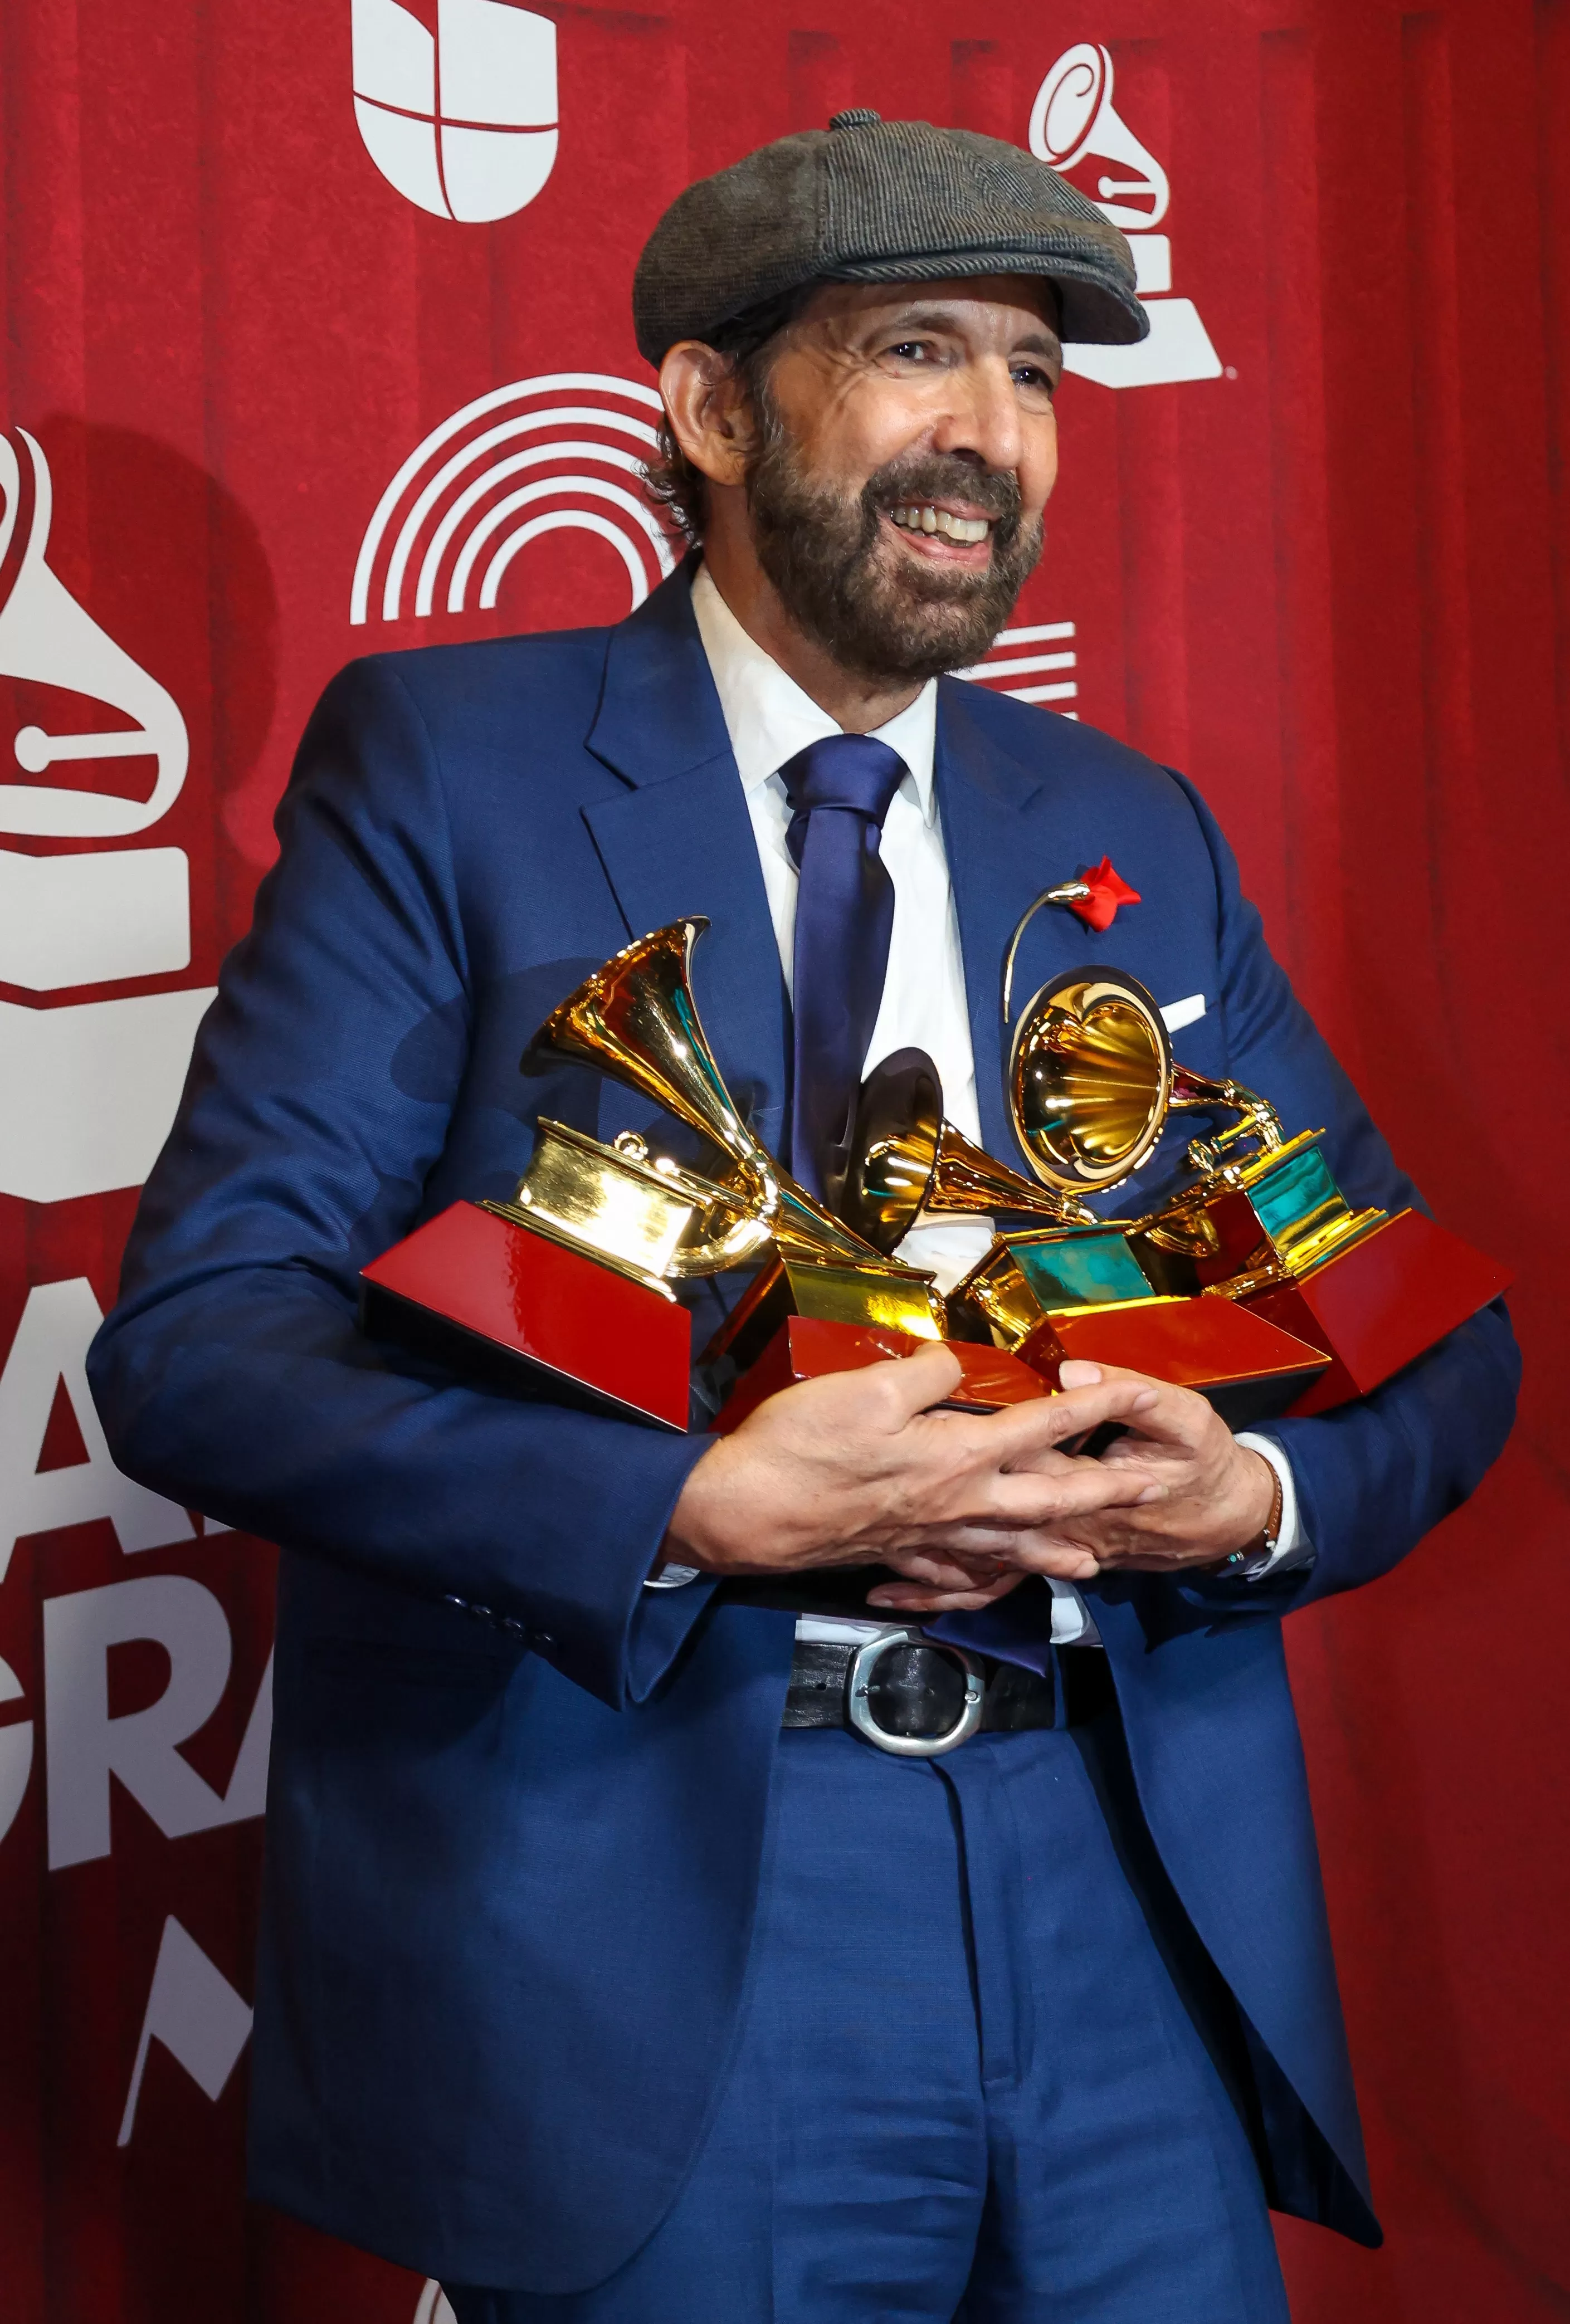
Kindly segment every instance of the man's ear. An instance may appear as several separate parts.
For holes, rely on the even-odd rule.
[[[678,342],[665,355],[660,370],[659,385],[671,432],[688,461],[713,483],[725,486],[743,483],[754,434],[754,423],[743,386],[731,358],[697,340]]]

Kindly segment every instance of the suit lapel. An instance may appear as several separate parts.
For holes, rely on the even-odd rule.
[[[1015,760],[981,722],[969,683],[941,681],[935,771],[939,810],[959,924],[984,1146],[1020,1169],[1029,1165],[1013,1130],[1005,1084],[1009,1032],[1002,1019],[1002,981],[1004,954],[1016,925],[1041,890],[1074,874],[1078,865],[1058,858],[1052,845],[1052,777]],[[1048,977],[1086,960],[1093,940],[1070,913],[1048,908],[1035,918],[1023,943],[1014,976],[1014,1012]]]
[[[604,690],[586,747],[623,782],[624,791],[582,811],[633,938],[681,918],[703,912],[712,923],[695,952],[694,981],[700,1017],[732,1096],[771,1148],[781,1132],[787,1083],[787,1018],[782,973],[750,816],[718,700],[690,608],[690,573],[683,567],[611,635]]]

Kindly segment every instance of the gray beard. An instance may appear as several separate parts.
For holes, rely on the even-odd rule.
[[[790,618],[845,671],[871,680],[923,680],[978,661],[1004,624],[1042,551],[1043,522],[1023,521],[1017,480],[1011,472],[990,472],[957,457],[927,454],[885,465],[854,500],[810,477],[765,394],[761,398],[762,446],[748,475],[748,494],[753,541],[762,566]],[[893,570],[881,521],[894,507],[957,498],[993,518],[990,565],[982,575],[919,569],[906,558]]]

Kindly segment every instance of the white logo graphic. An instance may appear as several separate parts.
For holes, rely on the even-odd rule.
[[[1078,659],[1070,641],[1076,638],[1076,626],[1073,622],[1018,627],[1001,631],[981,663],[953,673],[962,679],[985,684],[990,689],[1030,704],[1058,704],[1077,698],[1078,682],[1067,677],[1047,675],[1073,671]]]
[[[56,1201],[142,1183],[167,1133],[178,1102],[196,1025],[212,995],[204,989],[38,1010],[0,1001],[0,1192],[38,1201]],[[64,587],[45,560],[53,504],[50,468],[40,444],[20,428],[34,501],[27,537],[0,619],[0,675],[67,689],[106,704],[133,724],[57,735],[28,724],[12,738],[15,761],[26,774],[41,777],[55,763],[152,758],[157,770],[150,795],[142,800],[41,783],[0,782],[0,832],[28,837],[92,839],[135,835],[163,816],[180,796],[189,758],[186,726],[172,696],[113,641]],[[39,856],[0,847],[0,982],[37,992],[171,973],[189,966],[189,860],[180,848],[156,847]],[[23,468],[14,442],[0,435],[0,563],[11,549],[23,502]]]
[[[266,1667],[226,1788],[220,1793],[199,1775],[179,1749],[204,1727],[226,1694],[232,1666],[230,1628],[218,1597],[189,1575],[163,1572],[46,1599],[43,1609],[48,1849],[51,1870],[107,1857],[113,1845],[112,1794],[117,1781],[168,1838],[176,1839],[259,1817],[264,1810],[272,1720],[272,1664]],[[143,1710],[117,1715],[111,1709],[107,1660],[117,1645],[152,1639],[169,1658],[169,1679],[162,1693]]]
[[[44,561],[52,512],[52,482],[42,448],[23,429],[19,430],[32,466],[35,508],[17,579],[0,615],[0,674],[50,683],[109,702],[137,722],[131,729],[53,736],[31,724],[14,735],[15,759],[27,773],[42,774],[54,762],[151,755],[157,759],[157,781],[149,800],[139,803],[51,787],[8,785],[0,796],[0,829],[18,835],[82,837],[134,834],[159,819],[175,801],[184,780],[189,758],[186,725],[173,699],[98,627],[68,593]],[[0,562],[9,550],[21,500],[21,469],[13,445],[0,437],[0,483],[6,503],[0,526]]]
[[[165,1920],[117,2143],[123,2149],[131,2141],[151,2043],[156,2039],[177,2061],[211,2102],[218,2099],[250,2036],[253,2011],[175,1917]]]
[[[427,2279],[414,2311],[413,2324],[456,2324],[455,2314],[436,2280]]]
[[[26,1719],[0,1727],[0,1840],[8,1832],[25,1794],[33,1758],[33,1721]],[[11,1665],[0,1659],[0,1704],[23,1701],[25,1692]]]
[[[86,1277],[76,1277],[32,1287],[0,1378],[0,1583],[5,1581],[17,1541],[32,1535],[107,1518],[125,1555],[192,1541],[195,1531],[185,1510],[126,1477],[115,1468],[87,1380],[85,1358],[104,1315]],[[85,1459],[57,1468],[39,1467],[51,1418],[62,1390],[80,1438]]]
[[[558,148],[555,24],[546,17],[497,0],[439,0],[436,36],[396,0],[352,0],[353,70],[356,115],[364,143],[381,172],[406,198],[436,216],[466,223],[493,222],[521,210],[539,194],[551,173]]]
[[[1030,151],[1065,175],[1088,158],[1113,163],[1127,174],[1099,176],[1093,198],[1108,220],[1128,234],[1135,259],[1138,290],[1150,319],[1150,337],[1135,346],[1072,346],[1065,351],[1065,368],[1113,389],[1218,377],[1223,368],[1193,301],[1171,296],[1171,245],[1169,236],[1151,231],[1166,216],[1171,194],[1163,168],[1125,124],[1113,105],[1113,69],[1109,51],[1096,43],[1081,42],[1064,52],[1047,74],[1036,96],[1028,131]]]
[[[217,1594],[187,1573],[158,1572],[43,1600],[42,1674],[48,1862],[52,1870],[109,1856],[115,1840],[114,1794],[125,1793],[168,1840],[261,1818],[264,1811],[272,1719],[272,1657],[262,1673],[226,1780],[217,1788],[184,1757],[183,1747],[204,1728],[227,1693],[234,1661],[229,1619]],[[32,1286],[0,1375],[0,1582],[18,1539],[107,1520],[125,1557],[189,1544],[198,1537],[189,1513],[116,1471],[88,1386],[86,1357],[104,1317],[89,1282],[78,1277]],[[9,1717],[0,1725],[0,1841],[5,1840],[25,1794],[34,1757],[34,1719]],[[167,1666],[161,1693],[127,1711],[111,1690],[111,1659],[132,1640],[154,1643]],[[62,1394],[76,1425],[82,1457],[59,1468],[40,1466]],[[0,1706],[23,1703],[23,1689],[14,1672],[0,1661]],[[208,1519],[205,1536],[227,1530]]]
[[[624,567],[633,609],[674,566],[673,549],[639,487],[643,459],[657,443],[658,395],[643,385],[609,374],[568,373],[538,376],[504,386],[466,405],[429,434],[406,459],[383,495],[360,546],[349,613],[355,624],[369,619],[374,590],[382,620],[494,608],[508,566],[531,542],[557,530],[575,530],[598,536],[614,549]]]

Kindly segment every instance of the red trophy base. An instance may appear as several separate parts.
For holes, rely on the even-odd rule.
[[[1056,1388],[1060,1362],[1070,1359],[1116,1366],[1203,1393],[1232,1427],[1282,1413],[1327,1366],[1323,1351],[1279,1323],[1212,1293],[1191,1297],[1057,1312],[1038,1325],[1020,1346],[1019,1356]]]
[[[887,1326],[860,1324],[795,1315],[787,1319],[732,1391],[711,1426],[714,1434],[731,1434],[766,1397],[808,1379],[864,1368],[891,1359],[907,1357],[935,1342]],[[949,1341],[942,1342],[962,1362],[963,1378],[938,1408],[985,1413],[1045,1397],[1049,1391],[1042,1378],[1013,1355],[992,1346]]]
[[[361,1315],[365,1329],[411,1337],[442,1353],[484,1351],[541,1392],[567,1390],[626,1416],[685,1432],[689,1411],[690,1319],[686,1310],[623,1273],[472,1203],[457,1202],[362,1270]]]
[[[1293,1416],[1318,1413],[1370,1392],[1498,1296],[1513,1280],[1510,1272],[1418,1211],[1404,1211],[1303,1281],[1258,1293],[1245,1304],[1251,1312],[1329,1351],[1330,1365],[1288,1408]]]

